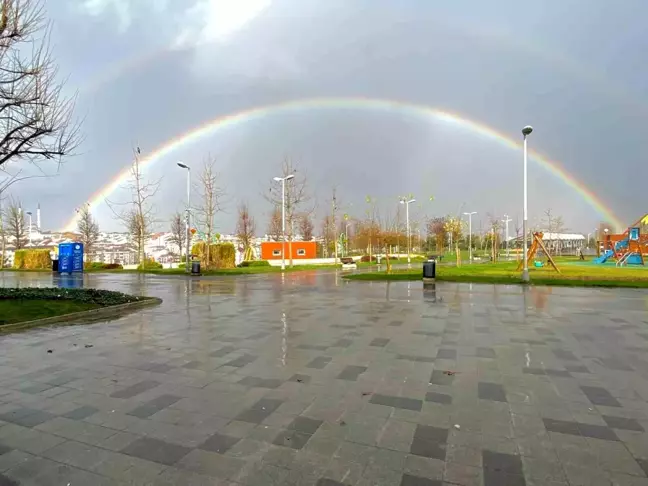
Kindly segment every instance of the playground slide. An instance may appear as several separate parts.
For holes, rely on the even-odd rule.
[[[601,264],[605,263],[608,259],[614,255],[614,252],[608,249],[599,257],[593,260],[595,262],[593,263]]]

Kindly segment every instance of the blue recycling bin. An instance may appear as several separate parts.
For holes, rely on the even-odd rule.
[[[83,243],[74,242],[72,243],[59,243],[58,273],[83,273]]]

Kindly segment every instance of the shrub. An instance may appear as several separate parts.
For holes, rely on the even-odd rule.
[[[14,268],[19,269],[33,270],[36,269],[51,269],[51,261],[50,250],[42,249],[25,249],[23,250],[17,250],[14,255]]]
[[[89,270],[110,270],[123,269],[123,265],[115,263],[91,262],[86,262],[84,265],[84,269]]]
[[[192,254],[202,262],[206,266],[224,269],[235,268],[235,256],[236,252],[233,243],[224,243],[210,244],[210,262],[205,262],[206,246],[206,242],[199,242],[192,246]]]
[[[370,259],[368,255],[363,255],[360,261],[364,263],[366,263],[370,262]],[[377,260],[375,256],[372,256],[371,259],[372,262],[376,262]]]
[[[239,265],[239,267],[269,267],[270,263],[266,260],[252,260],[250,261],[242,261]]]
[[[129,295],[119,292],[95,289],[74,289],[24,287],[26,288],[0,288],[0,300],[11,300],[15,299],[34,300],[72,300],[84,303],[93,303],[102,306],[117,305],[147,299],[147,297],[138,297]]]
[[[152,259],[147,259],[142,262],[138,265],[137,270],[158,270],[163,268],[162,264]]]

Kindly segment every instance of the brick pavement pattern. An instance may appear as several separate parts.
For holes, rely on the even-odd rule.
[[[449,284],[425,288],[419,283],[373,284],[343,281],[330,272],[299,274],[193,279],[132,275],[86,275],[84,285],[162,297],[164,304],[116,320],[78,326],[41,329],[0,337],[0,485],[45,485],[412,486],[648,486],[648,319],[646,293],[633,290],[523,288]],[[41,275],[2,275],[2,285],[70,285],[69,281]]]

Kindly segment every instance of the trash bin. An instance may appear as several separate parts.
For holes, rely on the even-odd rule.
[[[429,260],[426,262],[424,262],[423,267],[423,279],[426,280],[434,280],[436,275],[436,261],[434,260]]]
[[[194,275],[200,275],[201,272],[200,263],[199,261],[195,261],[191,262],[191,274]]]
[[[59,268],[59,260],[57,259],[53,259],[52,262],[52,272],[58,272]]]

